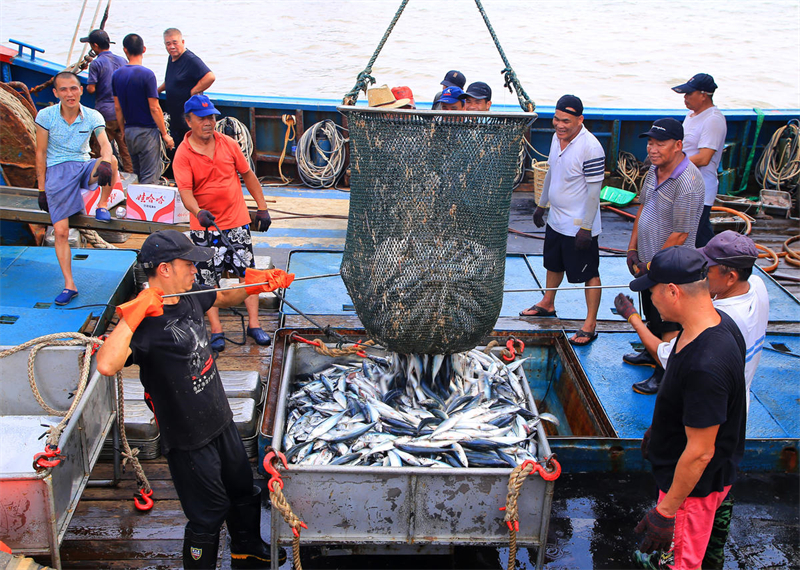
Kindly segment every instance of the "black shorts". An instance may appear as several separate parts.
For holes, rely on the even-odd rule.
[[[651,294],[649,290],[641,291],[641,303],[642,311],[647,322],[647,326],[651,333],[660,338],[666,333],[682,331],[682,327],[679,323],[667,321],[663,321],[658,311],[652,302],[651,298]]]
[[[543,263],[546,270],[559,273],[566,272],[567,280],[571,283],[584,283],[599,276],[599,247],[597,235],[593,237],[591,245],[587,250],[577,251],[575,247],[575,238],[561,234],[547,225],[543,253]]]
[[[246,268],[255,266],[251,235],[248,224],[243,226],[222,231],[235,250],[236,254],[225,245],[216,229],[198,230],[192,230],[189,235],[196,246],[215,248],[215,256],[207,262],[196,263],[197,270],[196,279],[197,283],[215,287],[219,287],[219,281],[224,274],[234,274],[238,277],[243,277]]]

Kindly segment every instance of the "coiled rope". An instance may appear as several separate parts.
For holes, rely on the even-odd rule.
[[[640,191],[642,181],[647,174],[648,168],[635,157],[632,153],[626,151],[622,151],[618,153],[617,170],[623,180],[622,185],[622,189],[626,190],[630,190],[634,192],[638,195]]]
[[[227,135],[236,141],[248,161],[251,170],[255,173],[255,166],[252,157],[254,147],[251,134],[245,125],[239,120],[234,117],[227,116],[222,118],[215,123],[215,131]]]
[[[80,233],[83,237],[93,248],[100,249],[118,249],[116,246],[105,241],[95,230],[87,229],[79,229]]]
[[[345,146],[346,140],[339,131],[340,127],[331,120],[327,119],[315,124],[303,133],[297,145],[296,154],[298,173],[305,184],[312,188],[329,188],[334,187],[345,166]],[[323,164],[319,165],[315,164],[311,157],[312,147]],[[319,143],[326,140],[330,145],[330,150],[324,150]]]
[[[800,120],[792,119],[784,126],[776,130],[764,150],[755,170],[755,178],[762,188],[774,188],[780,191],[783,185],[784,190],[794,193],[800,184]],[[780,139],[787,135],[790,141],[781,149]]]
[[[104,339],[97,337],[88,337],[82,334],[73,332],[65,332],[41,336],[1,352],[0,359],[7,357],[30,348],[27,367],[29,385],[34,397],[44,411],[49,415],[64,418],[55,426],[50,426],[46,433],[46,445],[51,449],[57,449],[64,430],[79,404],[88,384],[92,357],[95,349],[104,343]],[[80,373],[77,387],[69,409],[65,411],[55,409],[45,402],[38,388],[34,368],[36,356],[40,350],[52,346],[86,346],[80,366]],[[123,468],[129,460],[135,469],[137,481],[140,487],[150,493],[151,487],[137,458],[138,450],[131,450],[126,437],[124,425],[124,403],[121,373],[117,373],[115,380],[118,387],[118,423],[123,446]]]

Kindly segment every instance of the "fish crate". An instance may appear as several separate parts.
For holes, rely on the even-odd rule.
[[[285,483],[283,492],[295,513],[310,526],[302,532],[301,543],[305,545],[404,545],[408,546],[503,545],[508,543],[508,530],[499,508],[505,505],[511,468],[464,468],[442,469],[421,467],[332,466],[291,465],[281,473]],[[334,358],[318,354],[312,346],[289,342],[289,333],[284,329],[276,333],[277,343],[284,345],[277,362],[274,355],[262,431],[267,423],[271,424],[272,437],[267,437],[277,451],[281,451],[288,401],[298,375],[319,371],[334,363],[353,362],[353,357]],[[519,498],[520,528],[516,541],[520,547],[537,547],[539,554],[539,566],[543,562],[554,484],[532,474],[525,482]],[[272,538],[277,543],[290,544],[293,535],[277,510],[272,509]],[[537,427],[540,459],[551,453],[541,421]],[[523,384],[529,411],[538,413],[529,388]],[[296,331],[304,337],[316,338],[305,331]]]
[[[113,427],[116,416],[115,381],[92,370],[83,396],[60,439],[59,447],[64,458],[59,465],[38,472],[33,467],[34,454],[44,451],[44,439],[39,438],[47,429],[40,424],[56,425],[62,418],[48,415],[35,399],[29,383],[27,369],[29,348],[0,360],[0,387],[4,396],[0,399],[0,438],[2,449],[0,456],[0,538],[17,554],[32,556],[50,556],[50,566],[61,569],[60,546],[93,467],[97,461],[105,438]],[[38,351],[34,369],[38,389],[45,402],[56,410],[68,410],[79,376],[79,364],[84,352],[83,347],[49,347]]]

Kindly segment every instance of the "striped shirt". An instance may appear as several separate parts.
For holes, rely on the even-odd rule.
[[[605,155],[602,145],[583,125],[576,137],[562,150],[556,133],[552,138],[548,161],[550,172],[550,183],[548,195],[550,206],[547,223],[551,228],[560,234],[571,237],[576,235],[584,219],[589,188],[588,183],[602,183],[604,177]],[[598,204],[592,225],[592,236],[601,234],[601,218]]]
[[[638,223],[638,236],[637,247],[640,259],[645,262],[651,261],[656,253],[661,250],[671,234],[676,232],[689,234],[683,245],[694,248],[699,221],[702,213],[705,189],[702,177],[697,167],[684,155],[683,159],[666,180],[657,186],[656,166],[651,166],[646,176],[639,199],[644,205]]]
[[[105,121],[103,117],[98,111],[80,105],[80,111],[76,119],[70,126],[61,114],[61,103],[42,109],[37,115],[35,120],[36,124],[48,131],[47,159],[46,163],[47,167],[70,161],[79,162],[86,162],[90,160],[89,150],[90,150],[89,140],[92,133],[105,128]]]

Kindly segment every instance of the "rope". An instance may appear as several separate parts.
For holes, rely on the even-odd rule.
[[[0,105],[4,106],[21,121],[34,142],[36,141],[36,125],[34,119],[29,110],[20,100],[18,97],[6,90],[12,88],[4,86],[0,91]]]
[[[125,469],[127,463],[130,462],[136,474],[137,487],[143,490],[147,493],[151,493],[152,489],[141,465],[138,459],[139,448],[132,449],[128,441],[125,428],[124,399],[124,385],[121,372],[117,372],[116,378],[118,393],[118,422],[122,447],[122,468]]]
[[[95,230],[89,229],[79,229],[80,233],[83,237],[93,248],[100,249],[118,249],[116,246],[105,241]]]
[[[360,91],[362,91],[366,94],[368,87],[376,83],[375,78],[371,76],[372,68],[379,54],[400,17],[409,0],[402,0],[401,4],[372,56],[364,70],[358,74],[355,85],[343,98],[343,105],[355,105]]]
[[[315,347],[316,352],[325,356],[334,357],[346,356],[362,352],[365,347],[375,346],[375,341],[369,340],[362,343],[358,342],[352,345],[348,346],[333,348],[329,348],[319,340],[311,341],[300,336],[295,333],[291,336],[290,341],[299,341]]]
[[[252,159],[253,150],[254,146],[251,134],[244,124],[234,117],[223,117],[223,118],[216,122],[215,126],[215,130],[220,133],[227,135],[235,140],[247,159],[252,171],[255,172],[255,166]],[[179,143],[176,140],[176,145]]]
[[[622,188],[634,191],[638,195],[640,191],[641,183],[647,172],[647,168],[631,153],[626,151],[621,151],[618,156],[617,171],[623,179]]]
[[[535,110],[535,104],[528,96],[522,87],[501,46],[494,30],[487,16],[480,0],[475,0],[477,7],[481,14],[499,53],[506,67],[501,72],[504,76],[505,81],[504,87],[509,89],[512,93],[512,85],[516,92],[520,106],[523,111],[532,112]]]
[[[271,505],[280,512],[286,522],[293,530],[294,537],[292,543],[293,563],[295,570],[302,570],[302,566],[300,556],[300,550],[299,537],[301,529],[303,525],[303,521],[293,513],[291,507],[282,492],[280,480],[271,480],[271,484],[269,487]]]
[[[329,188],[334,187],[345,166],[345,140],[339,131],[340,127],[331,120],[327,119],[315,124],[303,133],[297,145],[296,154],[298,173],[305,184],[312,188]],[[312,145],[318,159],[322,159],[323,165],[318,165],[311,159]],[[328,140],[331,150],[325,150],[320,147],[320,141]]]
[[[749,175],[755,153],[756,145],[764,119],[764,114],[762,110],[758,108],[753,109],[757,116],[756,129],[751,150],[749,154],[744,173],[738,191],[731,189],[731,194],[736,195],[741,194],[747,188]]]
[[[755,178],[762,188],[773,188],[780,190],[782,185],[786,186],[789,192],[795,192],[800,182],[800,119],[791,119],[788,124],[775,131],[765,149],[755,169]],[[780,150],[780,140],[788,130],[789,142]]]

